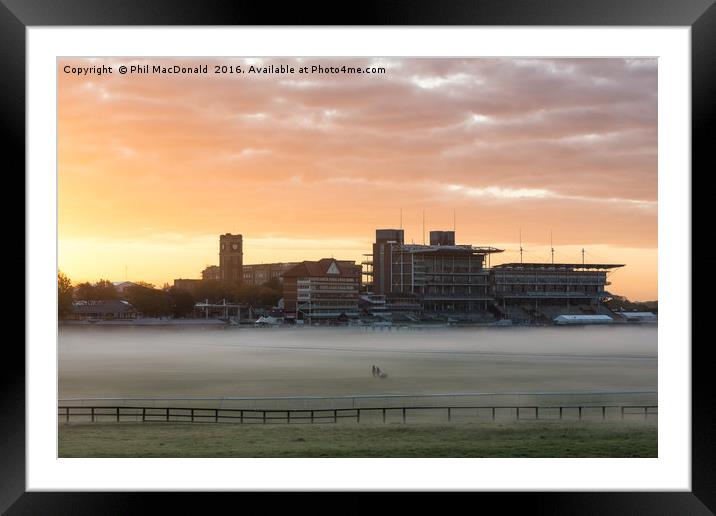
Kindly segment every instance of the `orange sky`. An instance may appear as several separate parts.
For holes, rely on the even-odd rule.
[[[612,276],[610,291],[636,299],[657,299],[657,63],[655,59],[264,59],[138,60],[115,58],[59,60],[58,70],[59,266],[74,282],[107,278],[141,280],[161,285],[178,277],[198,277],[203,266],[218,263],[218,234],[228,232],[244,234],[244,263],[314,259],[328,256],[360,260],[378,227],[399,227],[401,206],[407,241],[422,242],[422,210],[426,212],[426,229],[451,229],[455,210],[458,243],[501,246],[507,251],[493,262],[518,261],[518,236],[521,229],[526,260],[549,261],[549,234],[553,233],[556,261],[581,261],[580,249],[586,248],[586,260],[627,264]],[[310,65],[384,66],[388,72],[378,75],[267,74],[214,75],[212,65]],[[188,66],[208,63],[209,75],[118,75],[117,66],[143,63]],[[114,74],[78,75],[62,73],[65,66],[95,66],[113,65]]]

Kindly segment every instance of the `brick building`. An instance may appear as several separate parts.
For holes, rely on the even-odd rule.
[[[358,307],[361,272],[361,266],[352,261],[336,260],[332,258],[325,258],[318,261],[304,261],[283,272],[284,315],[287,320],[303,320],[308,323],[337,321],[359,317]]]
[[[298,262],[283,262],[279,263],[251,264],[243,265],[243,280],[244,284],[253,285],[260,285],[272,279],[278,279],[279,281],[283,281],[282,277],[283,273],[290,269],[298,264]]]
[[[219,265],[220,273],[220,280],[226,284],[231,284],[240,283],[243,278],[243,246],[241,234],[235,235],[228,233],[220,235],[220,261]]]
[[[202,272],[202,280],[211,280],[220,281],[221,278],[220,267],[215,265],[210,265],[205,268]]]

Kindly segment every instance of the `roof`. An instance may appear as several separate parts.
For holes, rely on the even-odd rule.
[[[578,315],[564,314],[556,317],[554,319],[555,322],[613,322],[613,319],[607,315]]]
[[[285,271],[282,275],[284,277],[359,277],[361,269],[354,261],[346,260],[338,260],[331,258],[325,258],[318,261],[304,261]]]
[[[276,318],[272,316],[261,316],[254,322],[257,324],[272,324],[270,325],[280,324],[280,321]]]
[[[76,313],[123,313],[137,311],[129,302],[121,300],[81,300],[73,303],[73,311]]]
[[[610,269],[624,267],[624,264],[592,264],[588,263],[584,264],[580,263],[576,264],[572,263],[506,263],[492,266],[493,269],[540,269],[544,270],[555,269]]]
[[[298,264],[298,262],[274,262],[270,263],[250,264],[243,264],[242,267],[245,271],[249,271],[255,268],[289,268]]]
[[[635,312],[623,311],[619,311],[618,314],[626,318],[653,318],[658,316],[655,313],[649,312]]]
[[[505,250],[492,247],[481,247],[469,245],[437,245],[405,244],[400,246],[401,250],[412,253],[448,253],[452,254],[456,253],[463,254],[488,254],[505,252],[503,251]]]
[[[131,281],[118,281],[116,282],[112,282],[113,286],[119,290],[121,290],[120,291],[129,287],[135,286],[139,285],[138,284]]]

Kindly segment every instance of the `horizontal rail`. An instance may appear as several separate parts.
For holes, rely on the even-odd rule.
[[[97,422],[103,417],[105,422],[136,421],[141,417],[141,422],[216,422],[238,419],[241,424],[259,420],[262,424],[278,421],[288,424],[304,421],[311,423],[319,423],[323,421],[336,422],[340,419],[351,419],[361,423],[361,413],[381,412],[383,424],[388,413],[400,412],[402,422],[406,423],[408,412],[421,411],[444,412],[447,421],[451,422],[457,415],[465,415],[465,411],[474,411],[474,416],[479,418],[481,410],[489,412],[491,421],[497,419],[497,411],[509,411],[509,417],[518,420],[527,418],[537,420],[548,411],[558,411],[558,417],[553,419],[565,419],[569,410],[580,420],[587,417],[587,411],[593,414],[598,408],[602,420],[607,420],[607,411],[611,409],[610,416],[618,416],[621,421],[627,416],[638,415],[646,419],[651,415],[658,415],[658,405],[604,405],[521,406],[515,405],[427,406],[309,409],[246,409],[185,407],[95,406],[91,407],[65,406],[58,406],[58,417],[67,424],[74,418],[89,418],[89,422]]]
[[[448,397],[476,397],[499,396],[580,396],[613,395],[659,394],[657,390],[621,390],[619,391],[569,391],[565,392],[553,391],[536,391],[498,392],[454,392],[419,394],[365,394],[322,396],[267,396],[263,397],[247,396],[146,396],[124,397],[61,397],[58,402],[103,401],[261,401],[284,400],[336,400],[398,398],[425,398]],[[630,358],[652,358],[650,357],[626,357]]]

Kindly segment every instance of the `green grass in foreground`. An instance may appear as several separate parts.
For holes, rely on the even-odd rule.
[[[59,457],[68,457],[583,457],[657,457],[657,423],[603,422],[518,422],[505,423],[402,424],[366,425],[361,424],[279,425],[199,424],[163,423],[104,423],[59,425]]]

